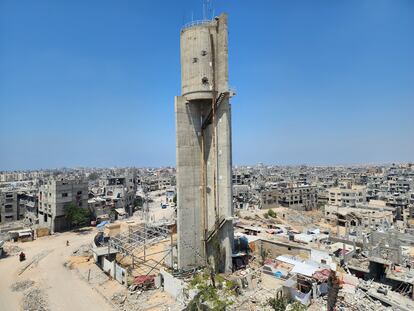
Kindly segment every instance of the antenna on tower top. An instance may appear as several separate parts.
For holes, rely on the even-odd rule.
[[[202,0],[203,12],[203,20],[212,19],[213,17],[213,12],[214,12],[212,4],[212,0]]]

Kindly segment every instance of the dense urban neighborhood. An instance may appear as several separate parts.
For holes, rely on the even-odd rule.
[[[414,311],[414,232],[413,41],[414,1],[222,1],[215,7],[212,0],[190,1],[1,1],[0,8],[0,311]],[[196,5],[203,18],[193,18]],[[229,24],[228,7],[235,19]]]
[[[7,302],[8,310],[16,310],[23,302],[26,310],[73,310],[74,306],[60,288],[70,287],[78,310],[179,310],[198,303],[214,308],[215,304],[225,304],[229,310],[272,310],[272,304],[298,302],[309,310],[322,310],[333,303],[345,310],[413,310],[414,273],[410,270],[414,263],[414,164],[395,164],[376,166],[268,166],[261,164],[255,166],[234,167],[232,171],[232,200],[234,237],[232,249],[232,270],[214,275],[216,296],[203,298],[202,282],[210,281],[212,267],[179,270],[177,252],[177,211],[176,172],[174,168],[155,168],[71,169],[7,172],[0,173],[1,248],[2,256],[0,260],[2,300]],[[18,263],[18,254],[25,252],[26,260]],[[28,297],[35,297],[35,302],[28,301]],[[81,299],[91,301],[83,304]]]

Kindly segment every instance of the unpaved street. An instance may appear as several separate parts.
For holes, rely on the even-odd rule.
[[[90,232],[80,233],[68,232],[42,238],[40,238],[32,242],[20,243],[14,243],[25,250],[27,258],[25,262],[19,262],[18,255],[11,256],[0,259],[0,309],[4,311],[11,311],[22,310],[22,303],[24,295],[28,294],[31,290],[19,291],[12,291],[11,286],[17,281],[31,280],[35,282],[34,286],[40,289],[45,295],[46,306],[52,311],[69,311],[73,310],[82,311],[109,311],[114,310],[110,303],[88,284],[78,276],[75,271],[70,270],[63,265],[67,261],[74,250],[78,249],[82,245],[92,242],[94,232]],[[38,258],[38,262],[31,265],[23,272],[23,268],[29,264],[34,258]],[[65,246],[68,239],[71,246]]]

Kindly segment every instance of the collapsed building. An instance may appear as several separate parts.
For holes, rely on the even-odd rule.
[[[325,220],[335,226],[340,226],[350,228],[357,228],[361,226],[365,228],[373,226],[380,228],[384,227],[389,228],[393,224],[394,220],[393,210],[392,208],[382,207],[371,208],[363,207],[342,207],[327,205],[325,208]]]
[[[137,188],[135,176],[131,174],[129,175],[112,176],[101,178],[99,181],[99,187],[95,187],[90,193],[88,203],[95,219],[99,222],[100,219],[114,219],[112,220],[122,219],[132,215],[134,211],[136,194]]]
[[[297,184],[287,183],[285,186],[280,188],[279,201],[280,205],[295,209],[302,210],[311,210],[317,206],[317,200],[316,187],[310,185],[302,184]]]

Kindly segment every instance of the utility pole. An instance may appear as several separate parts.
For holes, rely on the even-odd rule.
[[[148,190],[147,185],[145,185],[145,188],[143,188],[145,195],[145,199],[144,218],[144,257],[144,261],[146,261],[146,248],[147,230],[147,226],[149,209],[149,205]]]

